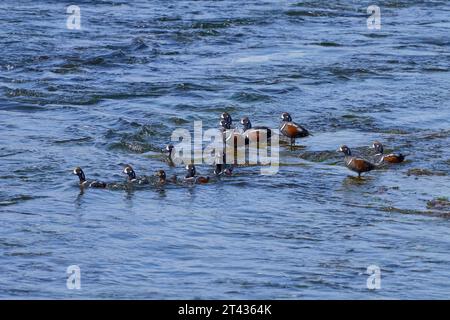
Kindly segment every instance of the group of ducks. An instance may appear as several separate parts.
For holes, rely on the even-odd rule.
[[[344,153],[345,157],[344,162],[347,168],[357,173],[359,178],[362,173],[370,171],[381,165],[386,164],[399,163],[404,161],[406,155],[394,153],[385,155],[383,146],[380,142],[375,141],[372,146],[376,153],[373,162],[359,157],[353,156],[349,147],[342,145],[337,151]],[[224,111],[220,118],[220,129],[222,132],[224,144],[230,139],[239,136],[243,137],[246,145],[251,141],[258,141],[262,138],[266,139],[266,142],[270,143],[270,138],[274,134],[270,128],[262,126],[257,126],[253,127],[248,117],[242,118],[240,122],[242,126],[242,132],[233,127],[231,115]],[[158,170],[154,176],[157,181],[152,181],[152,178],[146,176],[138,177],[133,169],[130,165],[126,165],[122,172],[127,175],[127,184],[135,184],[142,185],[149,184],[153,182],[159,185],[163,185],[168,183],[179,184],[202,184],[210,182],[210,176],[196,176],[196,169],[194,164],[188,164],[186,167],[186,174],[184,178],[180,180],[175,175],[168,179],[165,170]],[[311,135],[307,129],[297,123],[293,122],[291,115],[285,111],[281,116],[281,123],[279,129],[280,137],[288,140],[292,148],[297,138],[303,138]],[[81,188],[105,188],[112,187],[112,185],[104,182],[87,180],[84,172],[79,166],[73,170],[73,174],[78,176],[79,180],[79,184]],[[227,163],[225,153],[223,153],[215,164],[214,175],[218,177],[223,175],[228,176],[232,175],[233,168],[232,164]],[[170,165],[174,165],[172,158],[174,147],[173,145],[168,145],[165,150],[167,153],[167,159]]]
[[[220,126],[223,133],[224,142],[229,142],[233,137],[236,142],[236,138],[240,136],[244,138],[245,144],[248,145],[250,141],[258,142],[264,138],[269,144],[273,133],[269,127],[263,126],[257,126],[253,127],[248,117],[242,118],[240,122],[242,126],[242,132],[233,127],[231,116],[226,112],[221,114]],[[289,139],[291,147],[294,145],[296,138],[302,138],[310,135],[309,131],[305,128],[297,123],[293,122],[290,114],[286,112],[281,114],[281,123],[279,129],[281,137]]]
[[[345,145],[342,146],[337,150],[345,154],[344,160],[346,167],[353,171],[358,173],[358,177],[360,177],[362,173],[370,171],[382,165],[387,164],[391,164],[400,163],[404,161],[405,155],[398,153],[392,153],[385,155],[383,146],[379,141],[375,141],[372,146],[376,153],[374,157],[374,162],[369,161],[365,159],[353,156],[352,155],[350,148]]]

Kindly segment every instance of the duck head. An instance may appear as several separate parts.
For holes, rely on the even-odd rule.
[[[186,177],[186,178],[190,178],[194,177],[196,173],[196,169],[194,165],[192,164],[188,164],[186,167],[187,172]]]
[[[292,118],[290,114],[286,112],[285,112],[281,114],[281,120],[287,122],[291,122],[292,120]]]
[[[164,170],[160,170],[154,175],[157,176],[161,181],[165,181],[166,179],[166,174]]]
[[[170,144],[166,146],[165,151],[168,155],[169,158],[172,158],[172,154],[174,147],[172,144]]]
[[[126,165],[123,171],[123,173],[127,174],[129,182],[130,181],[134,180],[136,179],[136,175],[133,169],[130,165]]]
[[[345,145],[343,145],[336,151],[344,153],[344,155],[349,156],[351,156],[351,150]]]
[[[243,130],[246,131],[250,129],[251,129],[252,126],[250,121],[248,117],[245,117],[240,120],[242,121],[240,121],[243,126]]]
[[[375,150],[378,154],[383,154],[384,150],[384,148],[382,144],[380,142],[376,141],[375,141],[372,146],[373,150],[374,148]]]

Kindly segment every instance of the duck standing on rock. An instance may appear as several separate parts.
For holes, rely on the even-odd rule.
[[[226,150],[228,147],[233,152],[235,160],[237,161],[238,155],[238,150],[245,146],[245,144],[248,144],[248,140],[240,131],[235,128],[231,128],[231,120],[226,121],[227,117],[226,117],[220,121],[220,129],[222,133],[223,145],[223,150]]]
[[[280,133],[290,139],[291,147],[294,145],[295,141],[296,138],[300,138],[309,136],[310,134],[308,130],[302,126],[292,121],[292,118],[290,114],[286,112],[284,112],[281,116]]]

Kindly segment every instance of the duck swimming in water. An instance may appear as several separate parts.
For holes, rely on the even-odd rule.
[[[223,133],[224,132],[227,130],[231,130],[231,125],[226,120],[222,119],[221,119],[219,123],[220,127],[220,129]]]
[[[227,166],[226,161],[226,156],[224,153],[223,156],[220,156],[220,155],[216,158],[215,165],[214,173],[216,176],[227,175],[225,176],[230,176],[232,175],[233,167],[231,166]]]
[[[215,166],[214,173],[216,176],[226,175],[224,176],[230,176],[232,175],[233,167],[229,167],[225,168],[223,164],[218,164],[218,162]]]
[[[124,172],[127,176],[127,182],[129,183],[133,183],[141,185],[142,184],[149,184],[149,180],[145,177],[137,177],[135,172],[131,166],[130,165],[126,165],[123,170],[123,174]]]
[[[158,178],[158,179],[157,183],[163,185],[161,184],[166,184],[170,182],[173,183],[177,183],[177,178],[174,174],[169,181],[167,178],[167,176],[165,171],[164,170],[160,170],[155,173],[156,178],[157,176]]]
[[[292,121],[292,118],[290,114],[286,112],[284,112],[281,116],[280,133],[290,139],[291,147],[292,147],[295,142],[295,139],[309,136],[310,134],[308,130],[300,125]]]
[[[161,184],[165,184],[166,182],[166,174],[164,170],[160,170],[154,175],[159,178],[158,183]]]
[[[358,173],[358,177],[362,177],[361,176],[362,173],[370,171],[376,168],[376,165],[375,165],[368,161],[363,159],[352,156],[350,148],[348,148],[345,144],[338,149],[339,152],[343,152],[345,156],[345,157],[344,161],[347,168],[353,171]]]
[[[73,171],[72,173],[75,175],[77,175],[79,179],[79,183],[80,187],[85,188],[106,188],[107,186],[107,184],[103,182],[97,181],[89,181],[87,180],[83,171],[80,167],[76,167]]]
[[[230,129],[232,125],[232,119],[229,113],[225,112],[224,111],[221,115],[221,121],[223,120],[227,125],[229,128],[227,129]]]
[[[188,182],[193,183],[197,183],[201,184],[208,183],[210,179],[209,177],[202,177],[204,176],[195,177],[196,173],[196,169],[194,165],[192,164],[188,164],[186,167],[187,173],[185,177],[185,181]]]
[[[167,158],[167,163],[168,161],[169,166],[174,167],[175,165],[174,161],[173,160],[174,146],[171,144],[168,144],[164,150],[166,154]]]
[[[378,163],[400,163],[404,161],[405,157],[406,156],[400,153],[399,154],[393,153],[385,155],[384,154],[384,149],[383,145],[379,142],[375,141],[372,146],[373,149],[377,152],[376,157],[378,157]]]

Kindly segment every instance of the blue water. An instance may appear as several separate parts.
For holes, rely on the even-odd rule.
[[[381,30],[367,30],[367,1],[228,1],[76,1],[81,9],[81,30],[66,29],[66,4],[59,1],[1,1],[0,8],[0,298],[30,298],[261,299],[392,299],[449,298],[450,289],[450,208],[430,206],[429,201],[450,196],[450,49],[450,5],[448,1],[395,0],[377,2],[381,9]],[[257,167],[237,167],[234,176],[207,185],[191,186],[142,187],[131,190],[87,190],[82,194],[71,171],[81,165],[89,178],[123,183],[122,165],[130,162],[139,174],[151,175],[158,169],[182,176],[184,167],[169,168],[160,150],[169,142],[173,129],[182,128],[192,130],[194,121],[202,120],[204,128],[218,127],[219,114],[228,110],[236,120],[248,115],[254,123],[277,128],[280,112],[287,111],[315,135],[300,142],[305,148],[280,148],[281,165],[278,175],[261,175]],[[408,153],[406,163],[374,171],[357,181],[335,151],[342,143],[363,154],[375,138],[384,142],[388,150]],[[366,268],[372,264],[381,268],[381,290],[368,290]],[[81,270],[81,290],[68,290],[66,268],[77,264]],[[212,167],[198,165],[200,174],[211,175]]]

